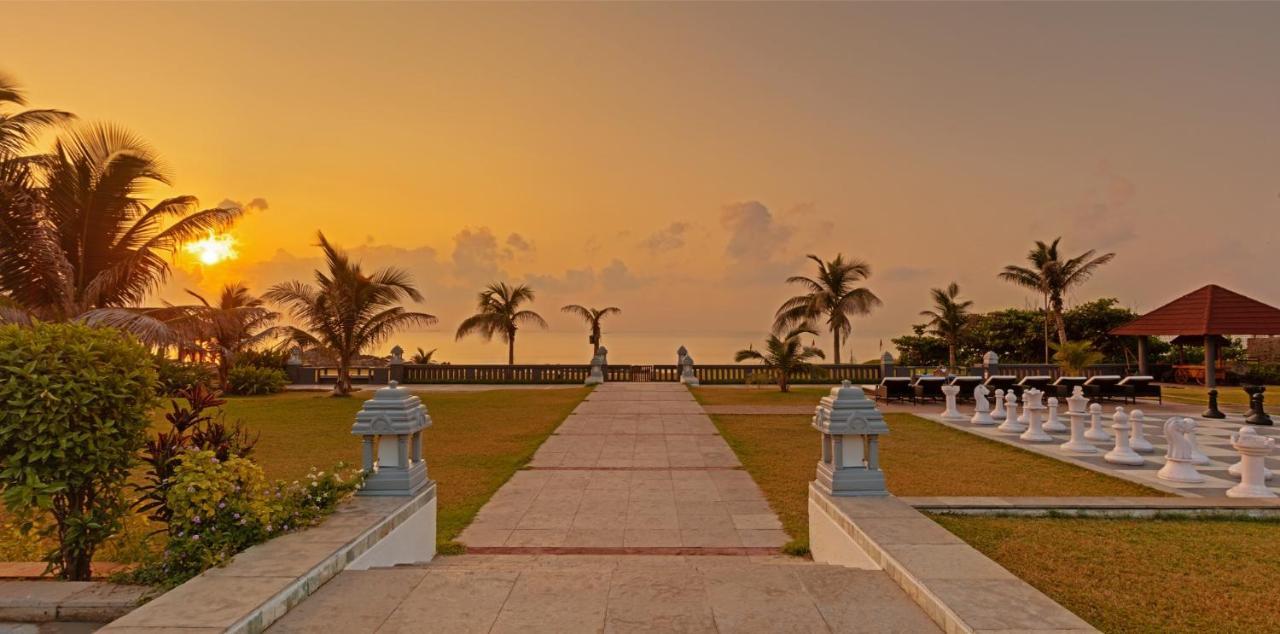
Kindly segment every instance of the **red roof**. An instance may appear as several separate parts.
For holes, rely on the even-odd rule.
[[[1207,285],[1154,310],[1124,325],[1109,331],[1114,335],[1280,335],[1280,309],[1271,306],[1216,285]]]

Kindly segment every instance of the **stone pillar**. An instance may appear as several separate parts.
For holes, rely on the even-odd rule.
[[[422,430],[431,426],[432,421],[419,397],[392,382],[386,387],[378,389],[357,414],[350,433],[362,438],[363,445],[363,467],[367,474],[364,486],[358,495],[381,496],[413,496],[432,483],[428,478],[426,461],[421,458],[420,447],[410,447],[411,442],[420,442]]]
[[[999,356],[993,351],[989,351],[982,356],[982,358],[984,377],[994,376],[999,374]]]
[[[822,434],[822,459],[817,465],[814,485],[824,493],[834,496],[888,496],[878,457],[878,437],[889,432],[882,415],[866,397],[862,389],[851,385],[846,379],[840,387],[834,388],[820,401],[810,424]]]
[[[301,348],[297,346],[290,347],[289,356],[286,362],[286,373],[291,383],[296,384],[303,383],[304,378],[302,354]]]
[[[891,354],[887,351],[882,354],[880,362],[881,378],[894,376],[895,370],[894,368],[895,362]]]
[[[1205,386],[1209,389],[1215,389],[1216,387],[1217,344],[1217,340],[1215,336],[1206,334],[1204,346],[1204,361],[1206,373]]]
[[[403,349],[397,345],[391,349],[389,358],[388,373],[388,382],[393,381],[403,384],[405,376],[404,367]]]
[[[1148,364],[1147,336],[1137,336],[1137,352],[1138,374],[1146,376],[1150,375]]]

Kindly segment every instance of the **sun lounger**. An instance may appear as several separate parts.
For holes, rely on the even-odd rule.
[[[1088,381],[1088,377],[1078,376],[1062,376],[1052,382],[1051,386],[1053,395],[1060,399],[1064,399],[1071,396],[1075,386],[1082,386]]]
[[[983,378],[979,376],[954,376],[949,384],[959,386],[960,390],[957,396],[958,400],[973,401],[973,389],[983,382]]]
[[[945,397],[941,389],[946,384],[949,378],[942,376],[918,376],[913,386],[913,401],[918,402],[926,400],[935,401],[941,400]]]
[[[1014,389],[1020,398],[1028,389],[1036,389],[1042,391],[1046,391],[1053,379],[1049,376],[1043,375],[1025,376],[1014,385]]]
[[[884,377],[881,382],[877,385],[875,392],[875,399],[878,401],[890,401],[895,400],[902,401],[914,399],[914,392],[911,378],[907,377]]]
[[[996,389],[1008,391],[1014,387],[1018,380],[1016,376],[1008,375],[994,375],[987,378],[983,383],[988,389],[993,396]]]
[[[1123,397],[1131,402],[1136,403],[1137,398],[1156,398],[1162,405],[1162,394],[1161,387],[1154,382],[1154,377],[1145,375],[1131,375],[1121,380],[1116,386],[1123,391]]]
[[[1096,375],[1091,377],[1083,384],[1085,397],[1086,396],[1093,400],[1110,400],[1116,398],[1125,398],[1124,394],[1125,390],[1118,387],[1118,385],[1123,378],[1118,375]]]

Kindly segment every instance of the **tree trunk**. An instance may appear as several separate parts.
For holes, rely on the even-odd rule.
[[[785,370],[779,369],[778,372],[778,380],[780,391],[785,393],[790,391],[789,390],[788,374]]]
[[[351,393],[350,370],[350,355],[342,352],[339,359],[339,374],[335,383],[334,396],[347,396]]]
[[[1064,318],[1060,309],[1055,308],[1053,312],[1054,314],[1056,328],[1060,345],[1066,344],[1068,341]]]
[[[594,325],[592,329],[593,357],[599,353],[600,341],[600,329],[598,325]]]
[[[508,339],[509,344],[508,357],[508,362],[509,366],[514,366],[514,356],[515,336],[515,332],[510,332]]]
[[[837,329],[833,331],[834,337],[834,347],[833,360],[834,364],[839,365],[840,363],[840,351],[841,343],[839,330]]]
[[[956,344],[954,343],[949,343],[949,363],[950,367],[954,370],[958,370]]]

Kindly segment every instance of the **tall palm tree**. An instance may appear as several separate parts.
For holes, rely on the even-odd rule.
[[[421,301],[422,297],[405,271],[390,266],[365,274],[359,262],[353,262],[345,252],[331,244],[322,233],[318,233],[318,245],[326,257],[325,271],[315,270],[315,285],[292,281],[275,285],[264,295],[264,299],[284,305],[301,327],[287,327],[295,342],[324,349],[337,356],[339,374],[334,389],[334,396],[347,396],[351,393],[350,372],[352,358],[366,349],[383,342],[399,329],[410,326],[435,324],[437,318],[425,313],[408,311],[397,304],[406,300]]]
[[[934,303],[934,309],[920,312],[921,316],[929,318],[928,326],[934,334],[947,341],[949,352],[949,367],[957,368],[957,350],[960,337],[968,322],[968,310],[973,304],[971,300],[959,301],[959,288],[957,283],[953,282],[945,289],[931,288],[931,293]]]
[[[772,333],[766,340],[764,353],[757,351],[750,347],[739,351],[735,354],[735,363],[755,359],[774,372],[781,392],[789,392],[790,377],[798,373],[809,373],[822,372],[821,368],[811,364],[810,360],[815,358],[824,359],[825,355],[818,347],[802,345],[801,336],[805,334],[817,335],[816,329],[807,324],[802,324],[787,331],[782,338]]]
[[[434,355],[437,350],[435,347],[428,352],[419,346],[411,357],[410,362],[414,364],[427,365],[432,364]]]
[[[74,118],[73,114],[59,110],[47,109],[34,109],[11,113],[0,112],[0,158],[9,159],[20,158],[35,142],[41,132],[50,127],[65,123]],[[4,73],[0,73],[0,106],[26,106],[25,96],[15,80]]]
[[[251,294],[248,288],[241,283],[225,285],[215,305],[194,291],[185,291],[199,301],[199,305],[174,307],[183,313],[183,317],[191,322],[191,338],[199,342],[203,348],[213,356],[217,363],[220,383],[225,386],[228,374],[238,354],[282,332],[272,326],[282,316],[266,306],[264,300]]]
[[[51,154],[40,159],[32,221],[20,229],[22,239],[0,245],[0,290],[23,308],[27,316],[47,320],[81,319],[89,322],[125,326],[146,339],[173,335],[163,324],[135,310],[118,310],[138,304],[171,274],[167,256],[191,240],[228,227],[243,214],[237,207],[199,210],[196,197],[179,196],[148,204],[143,195],[150,186],[172,184],[154,152],[139,137],[109,123],[79,127],[58,140]]]
[[[495,335],[508,344],[508,364],[514,366],[514,354],[516,335],[520,326],[530,324],[546,329],[548,324],[539,314],[531,310],[521,309],[522,304],[534,301],[534,291],[526,285],[511,286],[501,282],[488,285],[478,296],[478,312],[461,323],[456,332],[457,341],[471,334],[478,334],[489,342]]]
[[[775,334],[780,333],[793,326],[810,322],[815,319],[825,318],[828,329],[833,335],[834,363],[839,364],[842,337],[847,338],[852,329],[850,316],[869,314],[873,308],[881,304],[881,300],[870,290],[855,284],[868,278],[871,272],[869,264],[857,259],[845,260],[842,254],[838,254],[834,260],[825,262],[817,256],[810,254],[805,257],[817,263],[818,273],[816,277],[794,276],[787,279],[787,283],[800,285],[807,290],[805,294],[793,297],[784,302],[775,315]]]
[[[1046,357],[1048,344],[1047,330],[1051,319],[1057,331],[1059,346],[1068,342],[1063,314],[1065,294],[1072,288],[1081,284],[1090,278],[1098,268],[1114,259],[1115,253],[1098,254],[1091,249],[1073,258],[1063,260],[1059,252],[1060,236],[1049,243],[1036,240],[1035,247],[1026,255],[1030,266],[1007,265],[999,275],[1000,278],[1041,294],[1045,302],[1046,316]]]
[[[570,313],[579,316],[590,327],[590,341],[593,346],[593,355],[598,354],[601,343],[601,322],[604,317],[616,314],[620,314],[621,310],[616,307],[609,307],[602,309],[590,308],[580,305],[573,304],[562,307],[562,312]]]

